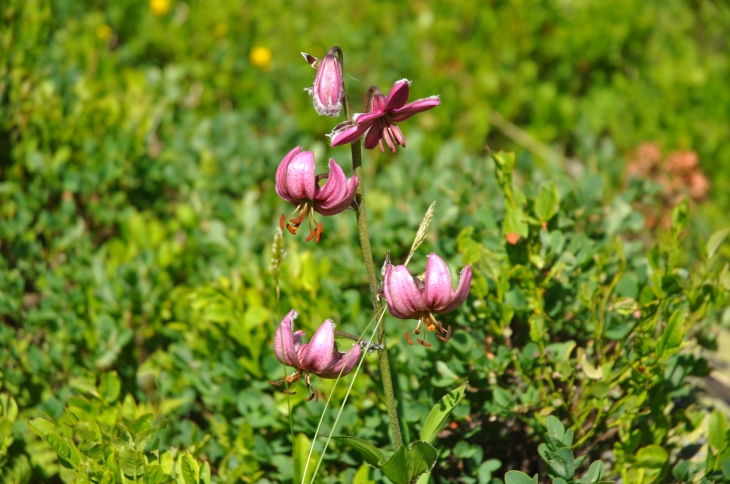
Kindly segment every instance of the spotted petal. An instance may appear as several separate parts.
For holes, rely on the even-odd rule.
[[[277,328],[274,338],[274,348],[277,358],[282,364],[299,369],[301,366],[297,353],[297,348],[301,345],[301,341],[304,331],[293,332],[293,321],[297,318],[298,314],[295,310],[291,310],[283,319]]]
[[[334,325],[331,319],[326,319],[314,334],[305,352],[301,353],[301,364],[303,369],[312,372],[316,374],[325,370],[330,366],[334,351]]]
[[[357,364],[361,353],[361,350],[358,344],[354,344],[348,352],[344,353],[337,351],[334,354],[329,368],[324,371],[316,374],[323,378],[334,379],[341,375],[344,376],[350,373]]]
[[[460,275],[459,283],[455,292],[454,292],[450,302],[444,307],[436,312],[440,314],[445,314],[454,310],[465,301],[469,293],[472,276],[471,270],[469,266],[465,266]]]
[[[402,265],[396,266],[388,265],[384,279],[384,292],[390,313],[395,317],[401,319],[410,319],[416,317],[418,312],[427,310],[427,308],[422,296],[412,276],[406,267]]]
[[[425,280],[424,299],[430,310],[435,311],[439,311],[448,305],[451,301],[453,295],[453,291],[449,269],[445,262],[436,253],[430,253],[428,259],[425,276]]]
[[[276,177],[275,188],[278,195],[285,200],[291,203],[295,203],[296,201],[289,193],[287,185],[287,179],[288,167],[295,155],[296,155],[301,151],[301,147],[297,146],[288,153],[277,168]]]

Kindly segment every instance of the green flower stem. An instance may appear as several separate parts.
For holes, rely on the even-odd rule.
[[[376,274],[370,242],[365,203],[362,162],[360,143],[359,138],[351,143],[353,170],[353,175],[358,177],[359,181],[356,198],[357,209],[356,213],[359,236],[373,302],[375,314],[378,314],[381,309],[381,303],[378,296],[378,290]],[[385,336],[384,324],[379,324],[378,329],[378,342],[382,349],[379,352],[379,363],[383,387],[393,440],[396,451],[402,444],[402,437],[397,412]]]
[[[362,163],[361,142],[359,137],[351,143],[351,147],[353,170],[353,175],[358,177],[359,181],[356,194],[356,216],[360,242],[372,297],[375,315],[378,315],[382,307],[378,294],[378,286],[370,241],[367,221]],[[377,331],[378,343],[381,348],[379,352],[379,363],[383,388],[392,436],[395,450],[399,449],[403,442],[397,411],[392,379],[387,351],[384,324],[380,324]],[[351,122],[352,116],[347,95],[343,96],[343,105],[346,119]],[[337,47],[337,51],[344,73],[344,57],[342,51]],[[366,94],[365,109],[369,106],[372,89]],[[343,91],[345,90],[343,78]]]

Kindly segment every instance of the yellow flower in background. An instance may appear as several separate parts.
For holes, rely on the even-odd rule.
[[[271,50],[265,47],[261,46],[256,46],[251,50],[250,57],[250,63],[256,66],[263,71],[267,71],[271,69],[272,59],[272,55]]]
[[[150,0],[150,10],[153,15],[159,17],[164,15],[170,10],[171,4],[171,0]]]
[[[105,40],[109,38],[109,37],[112,33],[112,31],[111,27],[105,24],[104,24],[97,26],[96,33],[97,37],[101,40]]]

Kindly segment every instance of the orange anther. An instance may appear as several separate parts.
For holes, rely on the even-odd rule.
[[[319,242],[321,237],[322,231],[322,224],[320,223],[318,223],[316,229],[316,237],[315,242]]]
[[[284,390],[283,392],[289,395],[294,395],[297,393],[293,391]]]
[[[279,224],[281,229],[283,230],[285,227],[285,216],[283,213],[280,218]]]
[[[286,226],[287,230],[293,235],[296,235],[297,231],[297,227],[291,225],[287,223]]]
[[[410,345],[414,344],[412,342],[412,340],[408,332],[405,332],[405,337],[408,344]]]
[[[316,235],[316,229],[313,229],[308,236],[305,241],[308,242],[313,239]]]
[[[282,386],[280,385],[284,382],[280,381],[269,381],[270,384],[276,386]]]
[[[425,341],[420,339],[421,338],[417,338],[417,342],[423,346],[426,347],[430,347],[433,346],[429,343]]]

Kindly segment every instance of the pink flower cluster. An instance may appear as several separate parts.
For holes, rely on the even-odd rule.
[[[297,146],[284,157],[276,172],[275,187],[277,194],[296,208],[289,216],[280,215],[280,227],[295,235],[307,217],[310,232],[305,241],[319,241],[322,234],[322,224],[315,219],[315,213],[325,216],[333,216],[349,208],[359,210],[358,186],[361,181],[356,175],[348,178],[340,166],[330,157],[328,174],[315,174],[314,153]],[[450,326],[445,328],[436,317],[453,311],[465,301],[469,292],[472,274],[469,265],[461,271],[457,288],[453,288],[449,267],[438,255],[430,253],[424,276],[413,276],[404,265],[394,266],[388,262],[384,275],[383,292],[390,314],[399,319],[414,319],[418,321],[414,331],[418,336],[423,325],[444,342],[449,340],[452,331]],[[279,324],[274,339],[275,354],[283,365],[293,368],[294,372],[271,384],[296,383],[303,375],[308,389],[308,400],[318,397],[318,392],[311,389],[310,375],[331,379],[349,374],[357,364],[361,356],[359,341],[346,352],[338,351],[332,319],[325,320],[308,343],[302,343],[306,332],[292,328],[298,312],[291,310]],[[385,144],[394,154],[397,146],[406,147],[406,139],[397,124],[441,104],[438,95],[408,103],[411,81],[402,78],[394,84],[386,97],[375,85],[367,91],[365,105],[367,112],[359,113],[335,127],[330,135],[332,147],[354,142],[363,136],[365,149],[374,149],[377,145],[383,153]],[[321,60],[303,52],[304,59],[317,70],[312,88],[308,89],[317,114],[337,117],[343,108],[349,118],[342,66],[342,50],[333,46]],[[416,338],[424,346],[432,346],[425,339]],[[410,334],[405,332],[407,342],[412,345]]]

